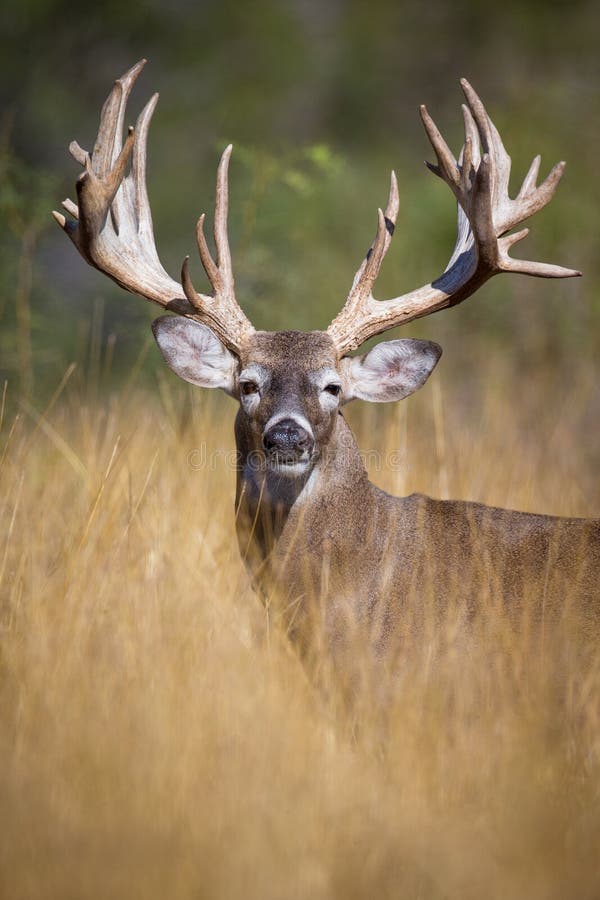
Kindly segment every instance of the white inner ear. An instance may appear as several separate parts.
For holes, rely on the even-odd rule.
[[[163,356],[168,366],[183,379],[195,385],[210,388],[220,388],[231,394],[234,390],[234,375],[237,363],[236,357],[223,345],[209,327],[190,319],[173,316],[166,316],[156,319],[152,324],[153,333]]]
[[[374,402],[387,402],[401,399],[411,394],[423,385],[441,356],[441,348],[433,342],[411,339],[404,339],[379,344],[368,353],[357,357],[346,357],[341,362],[341,369],[344,382],[344,398],[346,402],[354,398],[358,398]]]

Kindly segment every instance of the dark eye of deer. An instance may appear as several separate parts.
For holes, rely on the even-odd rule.
[[[250,395],[256,393],[258,390],[258,386],[256,382],[250,381],[241,382],[241,393],[244,395]]]
[[[333,383],[325,386],[324,390],[332,395],[336,397],[340,395],[341,391],[341,385]]]

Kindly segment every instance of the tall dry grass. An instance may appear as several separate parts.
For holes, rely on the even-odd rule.
[[[101,402],[69,389],[45,413],[23,403],[17,420],[5,413],[1,434],[0,503],[0,896],[7,898],[103,898],[392,898],[597,898],[600,894],[600,665],[596,638],[577,646],[568,639],[569,625],[546,646],[530,646],[493,606],[482,628],[471,634],[456,627],[399,659],[391,698],[385,719],[364,696],[350,708],[337,704],[335,692],[316,691],[284,636],[276,630],[251,592],[233,540],[233,471],[225,451],[232,449],[233,404],[199,393],[179,393],[165,377],[159,397],[133,391]],[[588,430],[590,380],[583,373],[550,402],[547,382],[516,379],[507,371],[487,371],[468,391],[436,381],[403,406],[349,409],[351,421],[367,454],[374,480],[397,494],[417,490],[548,512],[587,515],[600,513],[597,457]]]

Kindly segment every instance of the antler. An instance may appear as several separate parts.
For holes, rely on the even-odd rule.
[[[168,275],[161,263],[156,249],[146,183],[147,133],[159,95],[155,93],[138,117],[135,128],[129,127],[124,146],[122,137],[127,101],[146,60],[141,60],[116,82],[102,109],[99,130],[91,156],[74,141],[69,147],[71,154],[85,169],[77,182],[78,205],[67,199],[61,204],[74,221],[55,211],[53,215],[87,262],[107,275],[122,287],[177,313],[209,325],[228,348],[237,353],[254,329],[236,301],[227,233],[228,191],[228,164],[232,148],[226,147],[218,169],[215,220],[215,241],[217,249],[217,264],[213,261],[203,234],[204,215],[199,219],[197,231],[200,256],[213,289],[214,296],[199,294],[192,288],[186,256],[182,270],[183,288]],[[125,174],[131,159],[130,172]]]
[[[374,242],[356,275],[345,305],[327,330],[342,355],[356,348],[369,338],[394,327],[463,301],[492,276],[501,272],[515,272],[547,278],[562,278],[582,275],[577,271],[550,264],[512,259],[508,250],[530,232],[527,228],[512,234],[506,233],[542,208],[551,200],[565,168],[565,162],[558,163],[538,188],[536,184],[541,156],[535,156],[516,198],[512,200],[508,194],[511,160],[480,99],[466,79],[460,79],[467,102],[463,107],[465,142],[457,161],[425,108],[420,109],[422,121],[437,158],[437,165],[426,165],[449,185],[458,202],[457,241],[451,258],[443,274],[435,281],[409,293],[386,301],[376,301],[372,294],[372,288],[390,244],[398,210],[397,186],[394,173],[386,212],[378,211],[378,227]]]

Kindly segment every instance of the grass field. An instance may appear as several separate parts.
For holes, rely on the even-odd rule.
[[[134,388],[100,400],[69,383],[46,411],[22,403],[16,420],[7,399],[0,438],[0,895],[7,900],[114,898],[260,898],[266,900],[345,898],[594,900],[600,893],[600,637],[573,645],[570,622],[547,643],[533,644],[508,626],[496,606],[473,634],[444,633],[399,661],[387,717],[376,711],[367,695],[350,708],[315,690],[285,637],[269,622],[249,587],[233,537],[232,403],[198,391],[191,396],[166,375],[153,395]],[[367,454],[374,481],[395,493],[421,491],[564,515],[600,515],[599,453],[591,429],[598,401],[592,372],[518,378],[508,369],[483,367],[472,383],[443,383],[438,374],[414,400],[384,408],[351,407],[348,416]]]

